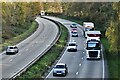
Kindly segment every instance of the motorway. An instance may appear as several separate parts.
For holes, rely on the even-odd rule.
[[[69,30],[70,37],[70,41],[75,40],[77,43],[78,47],[78,51],[76,52],[67,52],[67,50],[65,50],[64,54],[62,56],[58,61],[58,63],[66,63],[68,67],[68,72],[67,76],[63,77],[59,77],[55,76],[54,78],[52,71],[53,73],[53,68],[46,77],[46,79],[50,80],[48,79],[59,78],[94,78],[94,79],[98,78],[102,79],[105,78],[105,67],[104,63],[105,65],[104,61],[103,52],[102,53],[102,59],[100,60],[86,60],[85,45],[86,47],[85,41],[86,41],[84,37],[83,36],[82,26],[77,24],[79,26],[78,28],[78,32],[79,36],[77,37],[71,37],[71,35],[70,30],[71,32],[70,24],[75,23],[67,20],[66,20],[54,17],[46,16],[44,17],[51,19],[52,19],[61,23]]]
[[[38,23],[39,25],[37,30],[29,37],[18,44],[15,46],[18,46],[19,49],[19,53],[18,53],[14,55],[6,55],[5,52],[1,53],[3,55],[0,55],[0,66],[1,64],[0,69],[2,70],[0,74],[3,74],[0,77],[5,78],[10,78],[12,76],[27,65],[28,64],[34,59],[40,55],[42,55],[43,52],[53,43],[56,38],[59,31],[58,28],[58,26],[54,23],[48,20],[42,18],[36,17],[36,19],[35,19]]]

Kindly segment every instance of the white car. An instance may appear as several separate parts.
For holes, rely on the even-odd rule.
[[[58,63],[58,65],[57,63],[53,69],[53,76],[61,75],[66,76],[68,72],[68,69],[66,64],[62,63]]]
[[[77,24],[71,24],[70,27],[73,28],[77,28]]]
[[[72,35],[72,37],[78,37],[78,33],[79,32],[75,31],[71,33]]]
[[[72,42],[69,42],[67,49],[68,52],[75,51],[77,51],[77,45],[75,41],[70,41]]]
[[[19,49],[15,46],[8,46],[6,50],[6,54],[13,54],[18,53]]]

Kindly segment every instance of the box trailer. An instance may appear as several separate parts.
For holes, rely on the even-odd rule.
[[[84,32],[84,37],[86,38],[88,30],[89,31],[93,31],[94,29],[94,23],[90,22],[83,22]]]

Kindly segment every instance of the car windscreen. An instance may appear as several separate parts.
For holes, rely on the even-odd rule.
[[[55,69],[56,68],[65,68],[65,66],[63,65],[56,65]]]
[[[14,47],[9,47],[9,49],[14,49]]]
[[[90,31],[94,30],[94,28],[85,28],[85,31]]]
[[[100,44],[98,43],[88,43],[87,49],[92,49],[99,50],[100,48]]]
[[[76,44],[69,44],[69,46],[76,46]]]
[[[77,32],[73,32],[73,34],[77,34]]]
[[[71,25],[75,25],[77,24],[73,24]]]

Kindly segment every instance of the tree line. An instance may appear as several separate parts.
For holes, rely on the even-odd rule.
[[[90,21],[94,22],[97,29],[101,30],[108,39],[110,44],[110,50],[112,51],[116,51],[116,52],[120,51],[120,37],[119,33],[120,29],[120,2],[113,3],[109,2],[105,3],[101,3],[97,2],[98,3],[92,2],[6,2],[8,3],[2,2],[2,38],[4,43],[4,40],[11,39],[11,38],[16,36],[24,32],[28,29],[31,22],[32,21],[34,20],[36,15],[40,14],[41,9],[42,10],[46,10],[44,11],[51,13],[49,12],[56,13],[60,13],[63,15],[75,17],[81,20],[81,19],[84,21]]]
[[[109,48],[110,52],[112,52],[119,53],[120,51],[120,37],[119,33],[120,29],[120,2],[113,3],[109,2],[108,3],[96,2],[98,3],[93,2],[89,2],[87,3],[83,2],[77,3],[79,2],[76,2],[72,3],[62,3],[63,5],[63,14],[68,16],[72,16],[76,17],[80,19],[83,19],[83,21],[91,21],[95,23],[95,27],[99,30],[101,30],[105,36],[105,38],[106,36],[110,44],[110,50]]]

